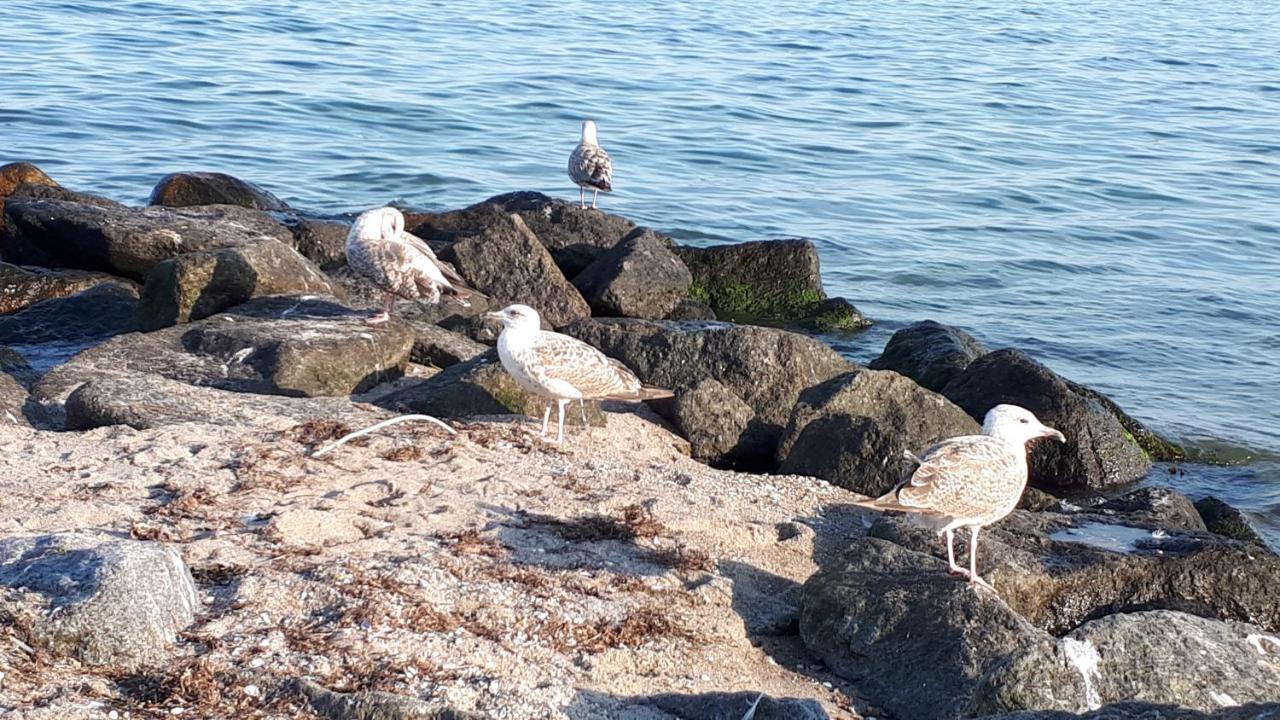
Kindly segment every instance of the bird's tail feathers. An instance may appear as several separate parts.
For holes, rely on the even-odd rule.
[[[674,392],[670,390],[653,386],[643,385],[637,394],[638,398],[642,400],[648,400],[668,398],[674,397]]]

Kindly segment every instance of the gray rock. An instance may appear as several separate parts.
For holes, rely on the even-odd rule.
[[[459,418],[490,415],[519,414],[541,419],[548,401],[520,388],[502,367],[494,349],[485,354],[457,364],[431,377],[380,398],[377,405],[404,412],[422,413],[439,417]],[[585,408],[588,424],[602,426],[606,423],[597,402],[587,402]],[[581,425],[582,410],[575,403],[566,408],[565,425]],[[555,413],[553,407],[551,422],[554,433]]]
[[[1208,713],[1172,705],[1140,702],[1125,702],[1106,706],[1096,711],[1079,714],[1060,711],[1024,711],[985,716],[980,720],[1280,720],[1280,703],[1251,704],[1246,706],[1219,709],[1215,712]]]
[[[742,720],[747,717],[753,720],[828,720],[829,716],[816,699],[776,698],[757,692],[737,692],[733,693],[709,693],[697,695],[665,694],[646,697],[641,701],[683,720]]]
[[[26,162],[13,162],[0,166],[0,202],[10,196],[16,188],[24,184],[41,185],[57,187],[58,183],[33,164]]]
[[[661,414],[672,422],[690,443],[692,457],[715,466],[732,468],[744,464],[749,466],[771,448],[771,435],[759,427],[755,410],[732,391],[713,378],[705,377],[686,387],[675,388],[676,396],[669,400],[654,401],[650,404]]]
[[[64,267],[103,271],[141,281],[160,261],[185,253],[241,246],[270,238],[289,243],[292,236],[285,227],[263,212],[232,206],[210,206],[176,209],[161,207],[133,208],[100,206],[58,200],[12,199],[6,202],[4,210],[7,221],[7,243],[37,248],[46,258],[35,263],[51,267]]]
[[[533,307],[551,327],[559,327],[590,315],[590,307],[552,260],[551,256],[519,216],[508,214],[494,206],[483,206],[483,212],[487,214],[483,232],[457,241],[441,254],[441,258],[453,264],[464,279],[474,287],[489,296],[491,304],[499,306],[519,302]]]
[[[1199,513],[1189,498],[1169,488],[1156,486],[1150,486],[1132,490],[1088,508],[1092,512],[1121,514],[1125,522],[1142,526],[1194,532],[1206,532],[1206,527]]]
[[[681,300],[665,319],[676,321],[686,321],[690,320],[713,321],[717,319],[714,312],[709,306],[702,302],[688,298]]]
[[[465,335],[436,325],[413,322],[412,324],[415,337],[411,357],[412,361],[419,364],[430,365],[440,368],[446,368],[471,359],[488,352],[488,347],[471,339]]]
[[[604,316],[661,319],[670,314],[687,294],[692,278],[688,270],[669,248],[669,244],[650,230],[622,241],[618,246],[599,254],[593,262],[573,279],[573,283],[590,305],[594,314]]]
[[[394,304],[392,315],[415,325],[442,325],[472,337],[472,332],[462,330],[458,326],[465,326],[491,308],[490,300],[479,295],[472,295],[468,300],[468,304],[463,304],[448,296],[443,297],[439,303],[431,304],[408,300],[397,300]],[[341,288],[347,298],[346,303],[353,308],[369,310],[371,314],[383,305],[383,292],[374,286],[365,278],[344,265],[325,274]],[[496,342],[496,334],[486,341],[488,345]],[[499,329],[501,324],[489,324]],[[482,326],[477,321],[477,328]]]
[[[0,316],[0,344],[25,346],[47,344],[58,344],[70,347],[73,352],[112,336],[131,331],[135,326],[134,315],[138,302],[137,292],[129,284],[106,283],[72,295],[41,301],[12,314]]]
[[[9,588],[0,604],[13,618],[14,627],[31,643],[58,655],[75,657],[88,665],[112,665],[130,669],[164,660],[177,632],[192,624],[199,604],[195,584],[179,553],[160,544],[71,533],[0,539],[0,585]]]
[[[948,382],[963,371],[974,360],[988,353],[988,348],[963,330],[930,320],[925,320],[907,326],[895,332],[886,345],[882,354],[870,363],[869,367],[880,370],[892,370],[912,379],[922,386],[935,392],[941,392]]]
[[[287,210],[289,206],[270,192],[256,185],[223,173],[211,172],[180,172],[167,175],[160,180],[151,193],[149,204],[155,206],[179,207],[217,205],[229,205],[262,210],[276,211]]]
[[[974,714],[1022,710],[1092,711],[1113,702],[1138,701],[1176,705],[1208,712],[1239,704],[1271,702],[1280,697],[1280,640],[1249,624],[1211,620],[1179,612],[1160,610],[1112,615],[1085,623],[1062,638],[1045,640],[1017,650],[987,673],[975,693]]]
[[[0,314],[13,313],[37,302],[74,294],[98,285],[109,283],[133,287],[131,282],[107,274],[76,270],[54,270],[36,267],[22,267],[0,262]]]
[[[838,297],[823,300],[811,307],[806,315],[796,320],[793,324],[806,331],[817,333],[848,332],[863,330],[874,323],[864,315],[847,299]]]
[[[285,215],[282,219],[293,235],[293,246],[298,252],[324,270],[333,270],[346,265],[345,244],[350,230],[351,222],[342,220],[296,215]]]
[[[809,337],[777,329],[721,323],[614,319],[580,321],[566,328],[565,332],[589,343],[628,366],[647,384],[674,389],[695,387],[704,379],[714,379],[753,408],[762,440],[758,457],[737,456],[734,464],[764,468],[772,467],[774,450],[801,391],[856,367],[829,347]]]
[[[256,297],[285,294],[311,294],[344,297],[344,291],[313,264],[286,244],[271,239],[251,244],[203,252],[188,253],[157,263],[148,276],[138,308],[138,328],[149,331],[205,318]]]
[[[913,472],[915,464],[904,457],[904,450],[919,454],[941,439],[979,433],[980,425],[945,398],[894,372],[860,369],[828,380],[801,393],[777,449],[778,470],[782,473],[812,475],[865,495],[879,496],[899,484]]]
[[[953,378],[942,392],[977,420],[992,407],[1001,403],[1020,405],[1033,412],[1044,423],[1061,431],[1066,437],[1066,443],[1037,443],[1029,449],[1030,483],[1048,491],[1107,487],[1131,482],[1144,477],[1151,467],[1149,458],[1110,410],[1091,394],[1081,392],[1047,368],[1019,351],[1007,349],[993,352],[975,360],[961,373]]]
[[[332,691],[306,679],[296,679],[283,685],[287,691],[304,699],[316,714],[329,720],[486,720],[484,715],[426,703],[414,697],[379,691],[365,691],[346,693]]]
[[[188,384],[241,392],[294,396],[345,396],[399,376],[412,348],[413,334],[408,325],[396,319],[380,326],[368,326],[360,314],[330,299],[274,296],[256,299],[218,315],[186,325],[176,326],[150,333],[122,335],[82,353],[45,375],[32,390],[33,399],[45,410],[45,422],[56,427],[63,423],[63,405],[71,392],[84,383],[116,374],[155,375]]]
[[[25,385],[12,375],[0,368],[0,424],[29,425],[25,417],[23,409],[28,397],[28,392]],[[0,363],[4,363],[5,353],[12,352],[0,347]]]
[[[674,250],[692,273],[693,279],[690,296],[709,305],[720,319],[741,322],[783,323],[798,320],[810,314],[826,296],[822,284],[817,250],[809,240],[795,239],[748,242],[701,248],[679,246]]]
[[[1221,536],[1267,548],[1266,543],[1253,527],[1244,513],[1215,497],[1209,496],[1195,502],[1194,506],[1208,531]]]
[[[957,717],[988,670],[1014,650],[1049,638],[992,593],[974,591],[967,583],[947,575],[945,561],[878,539],[870,539],[854,548],[840,562],[819,571],[805,583],[800,616],[800,636],[806,647],[834,672],[856,684],[860,695],[896,717],[929,720]]]

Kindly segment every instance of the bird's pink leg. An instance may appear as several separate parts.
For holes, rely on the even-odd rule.
[[[596,207],[599,189],[593,189],[593,198],[591,206],[592,209],[595,209]]]
[[[949,567],[948,569],[950,574],[955,575],[967,576],[967,572],[955,562],[953,545],[954,533],[953,529],[946,529],[945,534],[947,541],[948,559]]]
[[[551,413],[551,403],[549,402],[546,406],[544,413],[542,427],[541,436],[545,437],[548,430],[550,411]]]
[[[370,317],[366,321],[367,324],[374,325],[385,323],[390,319],[390,314],[394,301],[394,296],[390,293],[384,291],[384,300],[381,312]]]
[[[585,188],[580,185],[580,208],[584,209],[586,208],[585,197]]]
[[[993,592],[996,592],[995,588],[989,583],[981,578],[978,574],[976,568],[976,554],[979,529],[978,525],[971,528],[970,551],[970,558],[969,580],[971,584],[983,587]]]
[[[559,444],[563,442],[564,434],[564,417],[566,404],[570,401],[562,399],[557,399],[558,411],[558,433],[556,442]]]

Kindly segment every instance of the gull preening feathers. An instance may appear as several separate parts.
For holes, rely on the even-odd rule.
[[[568,164],[568,173],[573,182],[580,187],[580,207],[585,208],[585,190],[589,188],[593,190],[591,207],[595,208],[599,191],[612,192],[612,163],[608,154],[598,143],[596,123],[592,120],[586,120],[582,122],[581,140],[570,156]]]
[[[476,291],[468,287],[458,274],[440,262],[425,241],[404,230],[405,222],[403,214],[397,208],[383,207],[363,212],[351,227],[345,247],[347,261],[352,270],[370,279],[384,294],[383,311],[367,319],[370,324],[387,322],[395,295],[408,300],[421,300],[431,304],[439,303],[442,294],[454,296],[463,302]]]
[[[499,311],[487,313],[486,318],[502,321],[503,326],[497,345],[500,360],[504,368],[522,388],[558,404],[558,423],[557,442],[563,441],[565,406],[573,400],[644,400],[673,396],[671,391],[644,385],[626,366],[584,342],[563,334],[541,330],[538,312],[526,305],[512,304]],[[549,401],[543,416],[542,435],[547,434],[551,405]]]
[[[995,591],[994,587],[978,576],[976,564],[977,539],[980,528],[1002,519],[1016,507],[1028,479],[1026,443],[1034,438],[1053,437],[1065,442],[1062,433],[1041,423],[1030,411],[1016,405],[1000,404],[985,414],[982,435],[956,437],[939,442],[917,459],[919,466],[908,480],[881,497],[855,503],[876,510],[891,510],[911,513],[947,537],[949,572],[966,577],[971,583]],[[967,526],[971,532],[968,571],[956,564],[953,546],[954,530]]]

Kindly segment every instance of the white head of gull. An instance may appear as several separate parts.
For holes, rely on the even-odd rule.
[[[596,123],[592,120],[584,120],[582,125],[580,142],[571,153],[568,164],[568,172],[571,179],[580,189],[580,207],[585,208],[585,190],[590,188],[593,192],[591,207],[595,208],[599,191],[612,192],[612,162],[607,152],[599,146]]]
[[[971,583],[994,591],[994,587],[978,576],[976,561],[977,538],[980,529],[1005,517],[1016,507],[1028,480],[1026,442],[1048,436],[1065,443],[1062,433],[1041,423],[1030,411],[1016,405],[1000,404],[988,411],[984,419],[982,435],[956,437],[939,442],[916,459],[920,464],[909,479],[881,497],[855,503],[868,509],[909,512],[947,537],[949,571],[967,578]],[[971,528],[969,569],[956,565],[953,548],[954,530],[961,527]]]
[[[372,324],[387,322],[395,296],[410,300],[419,300],[434,304],[440,301],[442,294],[454,296],[467,305],[466,299],[477,292],[469,287],[457,273],[439,261],[433,251],[423,240],[405,231],[405,219],[401,211],[392,207],[381,207],[364,212],[353,223],[345,245],[346,258],[351,269],[367,278],[384,293],[383,310],[366,321]]]
[[[558,406],[557,442],[563,442],[565,405],[574,400],[644,400],[672,396],[671,391],[644,385],[631,370],[588,344],[566,335],[542,330],[540,317],[533,308],[522,304],[512,304],[499,311],[487,313],[485,318],[501,321],[503,326],[497,345],[500,360],[504,368],[523,389],[552,401]],[[549,401],[543,415],[542,434],[547,434],[551,405]]]

